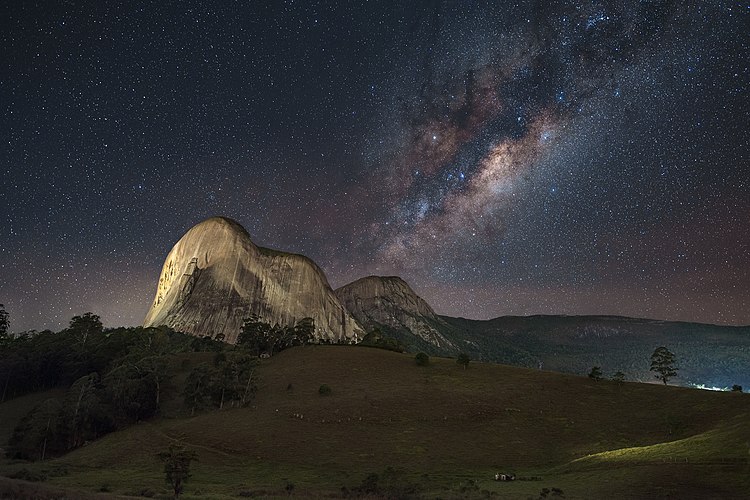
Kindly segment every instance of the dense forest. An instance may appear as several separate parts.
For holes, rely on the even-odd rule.
[[[211,361],[195,366],[179,389],[191,413],[229,406],[245,406],[251,401],[256,389],[255,367],[259,356],[266,356],[295,345],[312,342],[315,325],[310,318],[301,319],[294,327],[271,326],[252,316],[245,321],[237,345],[228,345],[219,338],[190,336],[167,328],[104,328],[99,317],[91,313],[73,317],[68,327],[60,331],[33,331],[12,335],[8,333],[8,314],[0,304],[0,402],[29,393],[55,388],[65,389],[63,397],[47,399],[27,414],[16,428],[6,451],[10,457],[35,460],[63,454],[105,434],[159,414],[164,390],[179,368],[177,361],[182,352],[212,352]]]

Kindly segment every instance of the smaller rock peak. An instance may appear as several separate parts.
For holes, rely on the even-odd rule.
[[[429,317],[436,317],[431,307],[420,297],[416,293],[405,280],[397,276],[381,276],[371,275],[357,280],[341,287],[335,291],[345,305],[364,300],[375,300],[379,302],[382,297],[394,304],[399,304],[399,308]]]
[[[398,276],[385,276],[371,275],[356,280],[348,285],[346,286],[359,285],[374,282],[379,282],[384,284],[389,284],[407,288],[412,289],[405,280]]]

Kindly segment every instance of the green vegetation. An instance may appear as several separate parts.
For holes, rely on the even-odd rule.
[[[676,376],[678,368],[675,365],[675,355],[665,347],[662,346],[655,349],[654,353],[651,356],[651,365],[650,370],[656,373],[656,378],[662,381],[666,386],[670,379]]]
[[[5,309],[3,304],[0,304],[0,346],[4,345],[8,339],[7,338],[8,331],[10,323],[9,320],[9,313]]]
[[[165,391],[173,396],[176,391],[172,380],[179,369],[175,364],[178,354],[204,350],[217,353],[215,364],[202,372],[199,366],[196,371],[207,376],[203,378],[191,373],[184,382],[185,399],[193,411],[213,406],[222,408],[227,401],[233,406],[245,405],[255,393],[253,373],[255,359],[243,351],[212,340],[195,338],[163,328],[121,328],[105,330],[98,316],[88,313],[72,318],[68,327],[60,332],[28,332],[5,340],[0,361],[0,378],[2,382],[4,400],[30,393],[58,388],[65,390],[26,408],[24,413],[17,416],[15,427],[8,439],[6,453],[15,459],[43,460],[69,452],[108,433],[124,429],[137,422],[152,418],[161,413]],[[219,353],[220,349],[232,350],[229,354]]]
[[[471,360],[469,356],[465,353],[461,353],[457,356],[456,361],[456,363],[463,367],[465,369],[467,368]]]
[[[420,352],[415,355],[415,361],[418,366],[427,366],[429,363],[429,357],[426,353],[422,352]]]
[[[600,367],[598,366],[593,366],[588,375],[589,378],[595,380],[593,381],[598,381],[602,379],[603,374]]]
[[[735,384],[734,384],[731,389],[732,392],[743,392],[743,389],[741,385]]]
[[[536,498],[562,490],[567,498],[680,497],[741,497],[749,489],[748,458],[750,399],[742,395],[649,384],[621,383],[603,379],[592,385],[585,377],[475,362],[470,370],[458,370],[453,359],[429,357],[429,369],[415,369],[416,356],[377,349],[307,345],[284,350],[268,360],[260,360],[249,350],[160,329],[91,330],[84,336],[80,330],[24,336],[0,357],[0,366],[19,355],[30,368],[34,382],[11,376],[8,394],[18,395],[0,404],[0,446],[16,457],[0,463],[0,476],[34,479],[33,485],[0,477],[0,497],[55,495],[82,498],[93,494],[174,496],[174,482],[164,485],[165,468],[160,454],[175,445],[200,454],[200,461],[188,463],[189,487],[182,496],[192,498],[368,496],[372,498]],[[48,380],[38,355],[64,369]],[[507,483],[494,481],[496,471],[513,472],[519,480]],[[335,381],[335,397],[319,397],[326,381]]]
[[[407,346],[398,339],[390,337],[384,335],[379,328],[375,328],[363,338],[359,345],[369,347],[374,347],[400,353],[407,351]]]
[[[190,477],[190,463],[198,459],[195,451],[189,450],[175,444],[171,444],[167,452],[162,452],[158,455],[164,462],[165,481],[171,486],[174,493],[174,498],[177,500],[184,489],[184,484]]]
[[[264,322],[256,315],[250,315],[244,322],[237,340],[238,346],[257,356],[263,354],[271,355],[282,350],[295,346],[304,345],[313,341],[315,330],[314,320],[310,318],[303,318],[293,327],[284,327],[277,325],[272,326]]]
[[[332,391],[331,387],[326,384],[322,384],[318,389],[318,393],[322,396],[327,396],[331,395]]]
[[[189,374],[185,382],[183,393],[185,405],[189,408],[192,416],[197,411],[201,411],[211,408],[223,409],[227,403],[231,406],[246,406],[251,400],[257,388],[254,375],[256,364],[255,357],[242,352],[220,352],[215,355],[212,365],[206,362],[198,364]]]

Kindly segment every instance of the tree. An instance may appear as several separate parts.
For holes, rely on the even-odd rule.
[[[19,458],[34,460],[38,459],[43,460],[50,454],[57,454],[65,451],[65,447],[63,435],[60,431],[60,422],[62,406],[57,399],[47,399],[27,413],[18,424],[8,442],[9,456]]]
[[[588,377],[594,380],[594,381],[598,381],[601,380],[602,376],[602,372],[600,367],[598,366],[593,366],[589,373],[588,372]]]
[[[359,345],[363,346],[374,347],[397,352],[406,352],[406,345],[402,342],[395,338],[389,337],[384,335],[379,328],[375,327],[371,332],[365,335]]]
[[[675,355],[663,346],[656,348],[651,357],[651,364],[650,371],[656,372],[655,378],[661,380],[666,386],[670,378],[676,376],[678,368],[674,366],[675,362]]]
[[[174,494],[174,498],[177,499],[184,489],[184,484],[191,477],[189,471],[190,463],[197,460],[197,453],[175,444],[170,444],[168,451],[160,453],[159,456],[164,462],[165,481],[173,488]]]
[[[0,304],[0,345],[2,345],[7,336],[10,323],[9,320],[9,314],[5,309],[3,304]]]
[[[313,342],[315,335],[315,328],[314,318],[306,317],[299,320],[294,327],[294,331],[296,339],[299,344],[297,345],[304,345]]]
[[[743,388],[741,385],[735,384],[734,384],[731,389],[732,392],[743,392]]]
[[[120,426],[149,417],[159,412],[160,406],[162,386],[171,377],[166,356],[151,355],[141,358],[143,352],[135,350],[120,360],[119,364],[109,371],[104,378],[104,384],[108,398],[113,407],[113,415]]]
[[[203,363],[195,367],[187,378],[183,394],[186,405],[191,408],[191,413],[215,405],[222,409],[227,402],[233,406],[245,406],[255,394],[257,388],[254,370],[258,360],[251,355],[230,353],[229,357],[226,353],[221,352],[214,355],[214,364]]]
[[[415,355],[415,361],[418,366],[427,366],[429,363],[429,357],[426,353],[422,352],[420,352]]]
[[[63,424],[68,434],[68,448],[72,449],[82,446],[86,440],[98,438],[98,429],[104,425],[104,416],[105,412],[102,407],[99,395],[99,377],[97,373],[91,373],[75,381],[70,388],[64,400],[61,415]]]
[[[216,373],[214,368],[207,363],[201,363],[193,369],[187,378],[183,394],[186,405],[191,408],[191,415],[194,415],[196,409],[201,410],[211,406],[211,393]]]
[[[612,376],[612,380],[619,383],[623,383],[625,380],[625,375],[622,371],[618,371]]]
[[[89,312],[88,312],[80,316],[74,316],[71,320],[68,329],[69,332],[81,340],[81,344],[85,345],[89,336],[93,334],[102,334],[103,330],[103,326],[99,316]]]
[[[254,314],[244,320],[243,325],[237,339],[237,345],[246,349],[257,356],[264,352],[268,351],[273,345],[272,336],[272,327],[267,323],[261,321],[258,315]]]
[[[465,353],[460,353],[456,359],[456,363],[460,365],[465,369],[467,368],[471,360],[467,354]]]

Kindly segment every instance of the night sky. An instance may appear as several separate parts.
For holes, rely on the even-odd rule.
[[[61,328],[75,314],[93,310],[109,326],[140,324],[153,299],[160,270],[169,249],[191,226],[214,214],[240,221],[259,245],[305,254],[322,266],[334,288],[368,274],[400,275],[440,313],[482,319],[509,314],[610,314],[728,324],[750,324],[750,84],[750,10],[739,2],[596,1],[480,2],[324,2],[302,0],[281,2],[2,2],[0,9],[0,300],[10,314],[11,330]]]

